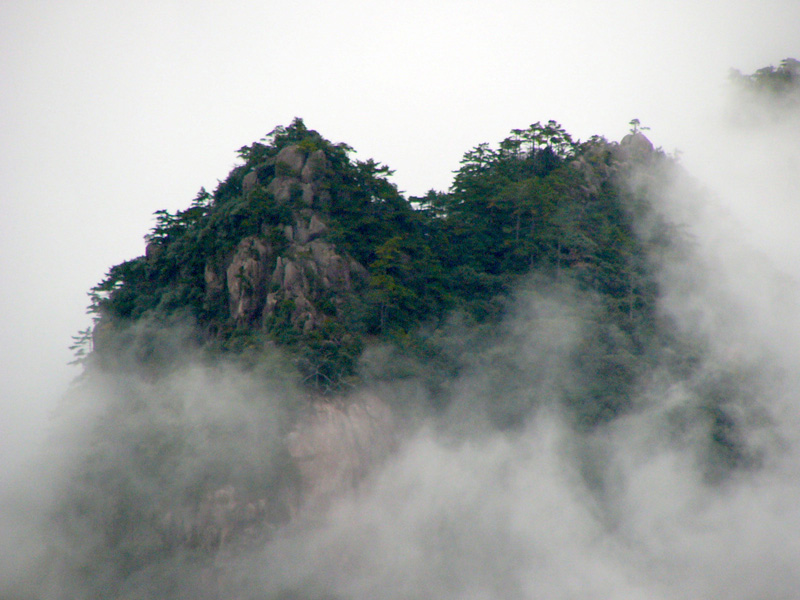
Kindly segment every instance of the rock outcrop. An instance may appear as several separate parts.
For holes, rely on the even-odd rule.
[[[328,165],[324,152],[320,150],[313,151],[308,157],[296,143],[283,148],[276,156],[253,168],[244,177],[242,183],[242,193],[246,195],[263,185],[277,202],[284,203],[292,199],[295,195],[302,200],[305,206],[311,206],[314,198],[320,193],[317,183],[323,176]]]
[[[381,464],[398,445],[397,426],[388,405],[374,395],[362,393],[352,397],[312,401],[308,410],[285,439],[292,470],[298,474],[298,478],[285,478],[273,488],[246,491],[231,484],[209,490],[194,509],[189,511],[168,511],[160,514],[160,529],[165,542],[218,552],[268,539],[277,527],[296,518],[317,518],[338,499],[353,491],[373,469]]]
[[[357,283],[366,277],[366,269],[355,260],[339,252],[333,244],[319,238],[328,228],[318,215],[309,210],[297,214],[295,224],[285,227],[284,234],[288,243],[284,250],[276,252],[266,240],[257,236],[250,236],[241,240],[226,265],[223,278],[212,266],[206,266],[206,294],[218,292],[223,281],[227,289],[231,317],[238,324],[268,324],[278,310],[287,311],[292,325],[306,332],[319,325],[323,320],[321,302],[325,299],[330,300],[328,310],[338,308],[346,296],[354,291]]]
[[[597,141],[586,145],[583,151],[574,164],[575,170],[581,174],[583,178],[579,188],[588,196],[596,196],[602,193],[603,186],[618,177],[619,173],[638,164],[646,163],[652,159],[656,152],[654,146],[645,135],[638,131],[627,135],[618,143],[608,142],[601,138]]]
[[[648,158],[654,151],[654,147],[651,141],[645,135],[640,132],[626,134],[619,143],[618,154],[622,160],[640,160]]]
[[[264,296],[267,282],[265,271],[274,254],[270,245],[263,240],[255,236],[248,236],[239,243],[227,268],[225,280],[227,284],[231,316],[238,322],[247,322],[258,312]],[[217,279],[213,274],[209,276],[207,268],[206,283],[218,287]]]
[[[397,432],[391,411],[387,405],[374,395],[362,394],[346,400],[313,402],[310,413],[299,421],[288,437],[288,450],[300,474],[300,489],[301,509],[314,511],[324,509],[337,497],[353,489],[373,467],[381,463],[395,447],[397,442]]]
[[[318,195],[328,193],[319,189],[319,183],[327,167],[324,151],[318,149],[307,156],[296,143],[283,148],[276,156],[250,171],[243,179],[243,194],[250,194],[260,186],[280,204],[295,200],[292,223],[281,228],[286,242],[279,251],[268,240],[268,231],[260,236],[249,236],[241,240],[230,256],[220,264],[207,264],[205,270],[206,297],[227,292],[230,315],[234,322],[241,325],[261,325],[268,328],[275,319],[288,319],[292,326],[306,333],[324,323],[324,311],[338,310],[345,300],[366,277],[366,269],[352,258],[342,253],[331,243],[323,238],[329,229],[322,215],[312,208]]]

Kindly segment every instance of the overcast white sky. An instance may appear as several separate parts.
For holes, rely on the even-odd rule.
[[[685,163],[701,172],[710,148],[702,131],[713,119],[729,67],[749,71],[800,54],[800,0],[739,0],[724,2],[672,0],[447,1],[167,1],[4,1],[0,2],[0,433],[0,459],[41,423],[47,404],[77,371],[68,367],[70,336],[88,324],[86,291],[101,279],[110,266],[143,253],[143,235],[150,229],[154,210],[185,208],[202,185],[212,190],[235,163],[235,151],[297,115],[333,142],[348,142],[363,159],[371,157],[394,168],[399,188],[414,195],[447,187],[463,152],[483,141],[496,143],[513,128],[554,118],[581,140],[597,133],[618,140],[635,116],[651,129],[650,138],[666,150],[682,149]]]

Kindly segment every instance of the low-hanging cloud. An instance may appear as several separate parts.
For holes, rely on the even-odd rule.
[[[682,359],[666,355],[640,377],[625,415],[588,429],[575,426],[567,399],[579,397],[592,381],[574,362],[574,349],[598,334],[595,299],[564,282],[545,287],[535,278],[519,289],[507,319],[491,337],[458,340],[470,367],[447,388],[452,401],[444,411],[419,414],[393,453],[338,499],[304,513],[291,497],[261,497],[270,489],[292,494],[298,477],[283,447],[299,394],[281,359],[260,372],[192,360],[161,379],[134,371],[79,381],[56,416],[49,449],[26,475],[27,483],[2,500],[21,520],[3,544],[0,592],[8,598],[288,598],[346,599],[432,597],[445,599],[546,598],[792,598],[800,587],[800,430],[795,395],[800,378],[798,279],[787,256],[800,248],[770,244],[771,228],[796,195],[793,171],[784,167],[799,160],[797,149],[785,143],[787,130],[797,132],[797,118],[750,130],[721,128],[708,139],[716,151],[706,190],[688,176],[664,180],[650,172],[645,183],[670,221],[686,224],[693,244],[653,259],[660,267],[661,315],[692,341],[692,369],[675,369]],[[260,509],[259,500],[280,512],[269,531],[242,529],[246,544],[226,544],[224,529],[201,509],[212,491]],[[752,170],[752,185],[770,218],[742,222],[755,198],[745,197],[736,179],[720,179],[716,161],[733,165],[755,152],[761,157]],[[385,395],[424,394],[406,379],[396,390],[383,381]],[[719,455],[708,440],[725,435],[731,456]],[[717,394],[719,405],[707,405],[708,394]],[[614,347],[626,350],[622,334]]]
[[[800,152],[785,140],[797,138],[797,119],[791,116],[748,131],[724,122],[706,132],[715,160],[699,173],[710,177],[706,186],[687,175],[649,182],[664,215],[687,228],[691,243],[669,256],[653,257],[661,265],[661,313],[695,342],[695,368],[682,377],[665,367],[649,373],[640,388],[636,410],[608,425],[578,436],[553,400],[579,382],[568,365],[569,350],[584,333],[592,299],[577,300],[570,293],[521,294],[517,309],[493,347],[509,378],[501,385],[478,364],[453,387],[472,418],[476,407],[508,405],[510,391],[528,399],[534,415],[521,430],[498,432],[484,429],[465,438],[438,423],[412,437],[387,467],[329,513],[324,525],[286,531],[254,562],[257,579],[268,591],[296,590],[300,597],[399,598],[422,596],[445,598],[792,598],[800,587],[798,441],[797,309],[799,294],[794,242],[775,247],[773,226],[793,213],[797,187],[792,181]],[[709,456],[709,438],[718,434],[704,399],[710,391],[719,395],[743,457],[737,468],[719,475],[721,457]],[[738,187],[742,165],[755,155],[745,188]],[[754,205],[769,217],[755,222],[745,217]],[[719,177],[718,160],[738,173],[726,179]]]

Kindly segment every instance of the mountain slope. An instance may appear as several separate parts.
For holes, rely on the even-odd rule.
[[[444,380],[464,369],[463,356],[447,345],[455,314],[463,325],[459,336],[482,336],[504,318],[516,289],[531,278],[569,284],[593,296],[601,309],[595,313],[603,352],[585,360],[602,380],[595,395],[602,405],[602,388],[630,387],[637,373],[633,358],[651,346],[660,327],[655,309],[657,286],[652,257],[681,245],[674,229],[655,211],[645,182],[638,190],[627,185],[632,173],[645,167],[667,172],[676,166],[636,130],[618,144],[598,138],[579,144],[554,121],[515,131],[494,150],[485,143],[466,153],[450,191],[406,200],[387,179],[390,171],[374,161],[352,162],[345,144],[334,145],[296,119],[289,127],[279,127],[263,140],[239,150],[242,163],[210,194],[202,189],[189,208],[174,214],[159,210],[145,255],[113,267],[92,293],[95,324],[90,362],[101,368],[166,368],[190,349],[208,356],[227,355],[254,365],[263,349],[276,345],[287,352],[306,387],[331,394],[364,383],[363,350],[389,343],[421,374],[437,404],[448,403],[441,390]],[[141,333],[184,323],[183,353],[177,351],[174,337],[164,349]],[[438,373],[420,373],[423,364],[438,364]],[[618,410],[610,405],[588,420],[602,418],[599,413]]]

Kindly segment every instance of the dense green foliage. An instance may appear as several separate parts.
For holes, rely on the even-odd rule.
[[[590,510],[616,531],[620,485],[619,436],[635,418],[614,423],[607,439],[603,426],[644,406],[633,462],[653,461],[657,470],[632,470],[631,478],[672,468],[671,445],[693,452],[706,483],[725,483],[733,471],[759,467],[763,447],[748,434],[769,422],[758,398],[778,382],[776,369],[760,363],[756,352],[711,348],[711,341],[672,322],[662,304],[665,266],[703,270],[690,262],[694,243],[661,212],[666,189],[700,199],[675,160],[652,146],[637,118],[619,144],[599,137],[579,142],[553,120],[513,131],[495,147],[483,142],[465,153],[449,190],[405,199],[390,181],[392,170],[372,160],[353,161],[349,145],[332,143],[298,119],[237,152],[241,161],[212,192],[202,189],[185,210],[156,212],[145,255],[116,265],[90,293],[94,324],[73,337],[76,359],[88,373],[70,392],[71,421],[85,423],[85,450],[68,476],[54,521],[64,541],[54,545],[59,589],[86,589],[82,597],[308,597],[302,594],[236,594],[237,586],[263,585],[263,562],[254,570],[250,551],[270,562],[264,546],[293,516],[318,475],[313,459],[336,474],[336,444],[325,436],[341,436],[378,462],[369,437],[336,425],[330,414],[359,405],[374,420],[363,397],[375,394],[405,426],[419,409],[447,440],[464,440],[487,430],[513,440],[540,408],[583,434],[557,450],[568,454],[566,478],[582,477]],[[791,60],[734,79],[739,90],[755,96],[797,98],[799,63]],[[489,481],[506,485],[510,462],[492,460],[493,448],[476,444],[503,473]],[[321,433],[303,421],[321,407],[320,420],[335,426]],[[460,528],[473,514],[461,511],[454,520],[447,502],[446,517]],[[525,442],[520,452],[550,454]],[[397,431],[379,431],[389,448]],[[653,444],[653,455],[639,456],[643,444]],[[531,464],[534,478],[543,464],[538,456]],[[450,465],[463,469],[461,451]],[[432,456],[425,447],[414,461]],[[512,491],[526,502],[525,488]]]
[[[757,125],[763,123],[766,116],[774,122],[796,116],[800,107],[800,61],[793,58],[786,58],[777,66],[768,66],[757,70],[751,74],[743,74],[737,70],[730,71],[730,77],[735,93],[734,97],[733,118],[741,125]]]
[[[776,67],[771,65],[760,69],[749,75],[742,74],[739,70],[731,70],[731,79],[740,86],[753,90],[778,95],[788,95],[796,93],[800,88],[800,61],[793,58],[786,58]]]
[[[187,209],[174,213],[158,210],[154,230],[147,236],[148,254],[117,265],[93,291],[91,311],[96,315],[94,362],[100,366],[120,368],[120,355],[137,348],[133,363],[162,369],[181,354],[177,346],[239,358],[252,368],[265,348],[276,344],[288,351],[306,384],[319,391],[335,391],[365,378],[414,377],[423,381],[435,406],[449,405],[448,383],[487,359],[478,349],[498,334],[498,325],[513,312],[519,287],[533,284],[533,293],[540,293],[556,284],[589,307],[580,313],[583,339],[564,357],[576,371],[578,384],[562,392],[587,424],[603,421],[626,409],[649,355],[663,343],[664,330],[655,311],[657,284],[651,258],[676,246],[680,240],[653,209],[647,184],[635,189],[625,183],[635,168],[673,169],[673,160],[652,148],[640,154],[598,137],[580,144],[554,121],[514,131],[495,148],[482,143],[465,154],[449,191],[406,200],[389,180],[391,170],[373,161],[352,161],[347,145],[331,143],[297,119],[287,127],[278,127],[262,140],[238,150],[242,161],[212,193],[202,190]],[[319,324],[303,329],[291,318],[297,308],[291,298],[280,301],[262,321],[242,323],[232,318],[226,287],[209,285],[208,270],[225,265],[242,239],[255,235],[278,256],[289,246],[284,229],[309,209],[328,225],[323,238],[363,267],[366,274],[349,294],[329,292],[318,301]],[[288,201],[277,201],[266,185],[278,176],[298,176],[274,157],[293,144],[307,157],[322,150],[325,168],[314,175],[317,188],[309,207],[294,189]],[[162,350],[142,342],[142,322],[155,329],[180,322],[192,331]],[[399,357],[390,368],[370,369],[360,361],[365,348],[388,344]],[[513,424],[527,412],[535,400],[527,397],[508,407],[501,402],[487,412],[494,421]],[[626,141],[649,144],[636,127]],[[497,374],[508,366],[494,349]],[[248,172],[260,185],[243,184]],[[641,222],[649,222],[646,232],[637,228]]]

